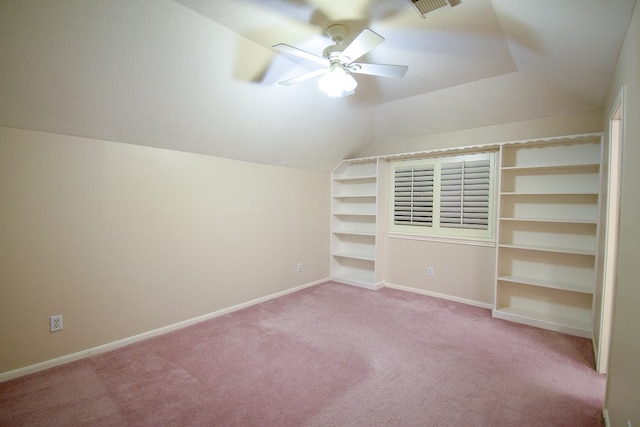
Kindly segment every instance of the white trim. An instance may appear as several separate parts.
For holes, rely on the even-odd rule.
[[[604,421],[605,427],[610,427],[610,423],[607,409],[605,407],[602,412],[603,417]]]
[[[433,292],[411,287],[403,286],[390,283],[385,283],[384,287],[387,287],[398,290],[415,293],[437,298],[456,302],[478,307],[488,309],[493,309],[495,305],[479,301],[462,298],[450,295]]]
[[[626,85],[622,85],[608,117],[609,122],[608,155],[607,178],[601,173],[601,189],[603,182],[606,187],[607,198],[604,202],[604,217],[605,221],[598,224],[598,237],[602,232],[603,238],[598,248],[603,248],[602,255],[597,258],[602,260],[601,265],[596,265],[596,268],[600,267],[600,273],[596,283],[600,290],[599,325],[594,325],[594,338],[596,337],[595,328],[598,328],[598,350],[596,354],[596,369],[598,373],[606,374],[609,367],[612,337],[612,328],[615,296],[616,270],[618,251],[620,212],[620,193],[622,178],[622,166],[626,109]],[[596,307],[594,297],[594,312]],[[600,230],[604,226],[604,233]],[[602,206],[599,213],[603,211]]]
[[[26,375],[30,374],[102,353],[113,350],[150,338],[162,335],[177,330],[239,310],[314,286],[331,280],[326,278],[252,300],[180,322],[109,343],[28,366],[5,372],[0,373],[0,383]]]
[[[585,140],[591,138],[604,136],[602,132],[579,134],[520,140],[516,140],[458,147],[436,149],[413,152],[372,156],[368,157],[343,159],[343,161],[355,163],[380,159],[398,159],[415,157],[429,155],[436,155],[442,153],[467,153],[493,149],[498,150],[501,146],[509,144],[519,144],[546,143],[568,141],[574,141]]]
[[[564,321],[548,316],[548,319],[532,317],[532,316],[526,313],[520,313],[515,310],[511,310],[506,308],[492,310],[492,315],[494,318],[501,319],[531,326],[554,331],[577,336],[593,340],[593,332],[589,329],[589,325],[567,325]]]

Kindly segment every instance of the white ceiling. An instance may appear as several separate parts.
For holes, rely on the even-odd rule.
[[[407,0],[72,0],[0,0],[0,125],[111,140],[286,166],[328,170],[344,157],[355,155],[393,125],[412,135],[428,127],[432,132],[601,109],[635,0],[463,0],[459,6],[423,19]],[[387,39],[364,58],[368,62],[408,65],[409,69],[403,80],[358,75],[357,94],[343,99],[331,99],[319,93],[313,79],[294,86],[280,86],[277,82],[307,72],[304,68],[273,53],[272,44],[287,43],[317,54],[331,42],[322,34],[329,23],[347,23],[353,37],[366,26]],[[450,121],[447,109],[464,112],[465,120]],[[390,126],[373,122],[384,111]],[[436,113],[416,115],[415,108]]]

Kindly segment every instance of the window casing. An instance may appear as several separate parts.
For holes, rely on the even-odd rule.
[[[391,193],[390,231],[396,233],[470,239],[492,240],[494,226],[494,174],[495,152],[442,157],[391,161]]]

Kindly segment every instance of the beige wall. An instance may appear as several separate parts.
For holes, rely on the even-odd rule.
[[[430,294],[485,306],[492,306],[494,301],[495,267],[495,247],[484,247],[465,244],[446,243],[399,238],[387,238],[386,243],[388,265],[387,266],[387,283],[407,287]],[[427,267],[432,267],[435,273],[432,277],[427,276]]]
[[[375,141],[358,155],[363,157],[368,156],[420,151],[432,149],[461,147],[473,145],[504,142],[527,139],[533,139],[565,135],[599,132],[603,130],[601,111],[595,111],[553,116],[529,120],[486,126],[462,129],[454,131],[439,133],[426,133],[422,135],[406,137],[378,136]],[[396,127],[402,127],[402,123],[396,123]],[[408,128],[416,125],[408,122]],[[377,110],[376,117],[382,113]]]
[[[0,127],[0,373],[109,343],[328,277],[329,227],[329,175],[325,173],[263,165],[146,147]],[[65,330],[51,334],[48,329],[49,315],[63,314]],[[303,272],[296,273],[296,262],[303,262]]]
[[[618,250],[618,258],[612,341],[605,405],[611,426],[626,426],[629,419],[633,426],[640,426],[640,335],[638,331],[640,324],[640,276],[638,266],[640,255],[640,224],[638,217],[640,206],[640,120],[640,56],[640,9],[636,3],[629,29],[620,55],[615,74],[608,93],[605,111],[609,112],[622,86],[626,86],[625,95],[624,118],[622,142],[622,173],[620,203],[620,228]]]

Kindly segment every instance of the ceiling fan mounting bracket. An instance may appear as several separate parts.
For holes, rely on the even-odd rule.
[[[334,43],[339,44],[345,39],[348,33],[348,28],[341,24],[334,24],[327,27],[326,32],[327,35]]]
[[[345,25],[339,24],[334,24],[327,27],[326,32],[327,36],[336,44],[326,47],[323,51],[323,57],[327,59],[332,63],[338,61],[344,64],[350,62],[351,59],[341,54],[345,47],[341,44],[345,39],[349,30]]]

